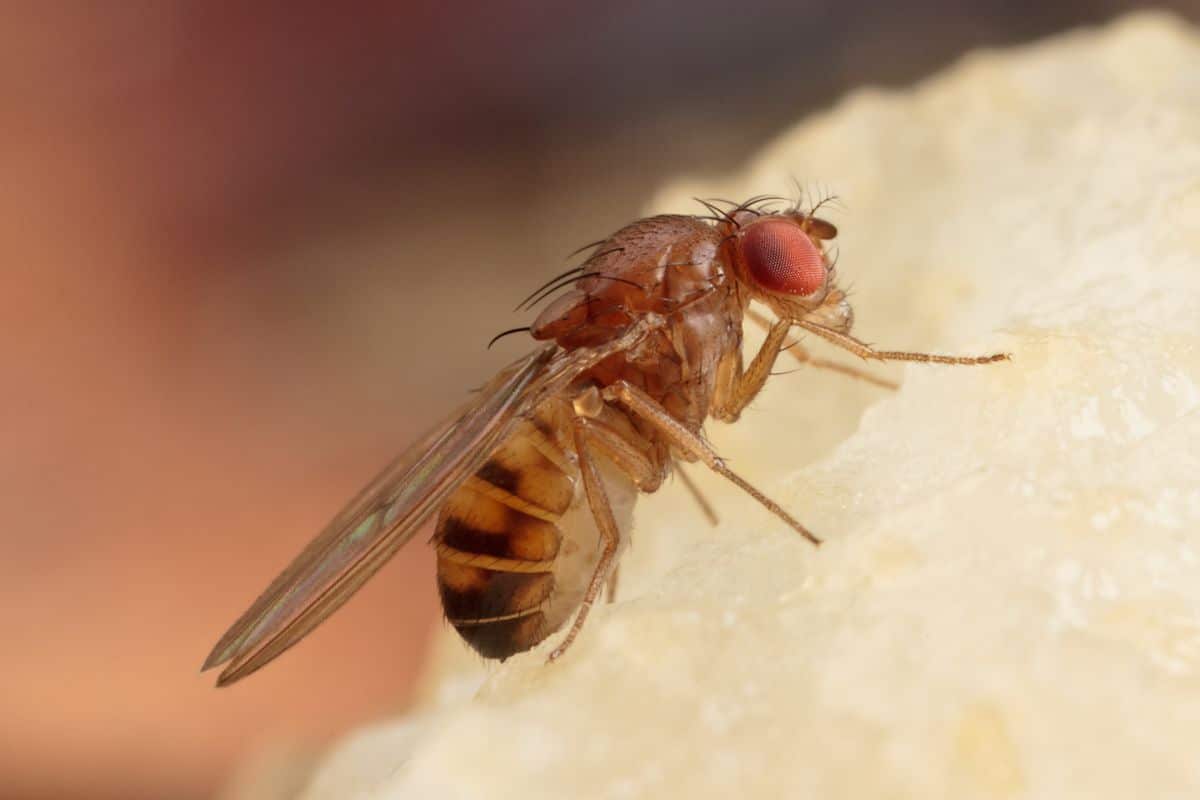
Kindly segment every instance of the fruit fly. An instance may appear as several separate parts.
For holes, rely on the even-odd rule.
[[[677,460],[700,463],[732,482],[815,546],[821,540],[729,466],[703,437],[703,424],[710,418],[731,424],[759,393],[784,349],[800,361],[871,380],[853,367],[817,359],[787,340],[793,329],[803,330],[866,360],[973,365],[1004,361],[1006,354],[966,357],[876,350],[849,334],[854,316],[826,246],[838,233],[832,224],[779,198],[763,196],[741,203],[705,202],[705,215],[660,215],[637,220],[596,245],[580,266],[556,278],[526,300],[531,304],[564,290],[526,330],[541,345],[496,375],[463,408],[388,466],[347,505],[218,641],[203,668],[226,664],[217,685],[234,682],[277,658],[336,610],[436,513],[437,580],[446,617],[467,643],[486,658],[503,659],[533,647],[565,626],[567,631],[548,655],[552,662],[572,645],[606,582],[611,600],[619,554],[629,535],[631,510],[638,493],[658,491]],[[766,337],[748,366],[743,359],[743,324],[748,320],[766,328]],[[771,318],[750,307],[753,302],[770,312]]]

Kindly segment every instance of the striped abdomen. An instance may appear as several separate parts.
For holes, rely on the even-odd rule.
[[[576,469],[552,434],[553,426],[544,421],[522,423],[478,471],[450,496],[439,516],[436,533],[439,588],[446,616],[466,641],[485,657],[502,659],[535,646],[564,622],[561,593],[556,592],[556,568],[564,540],[559,521],[572,505],[576,495]]]

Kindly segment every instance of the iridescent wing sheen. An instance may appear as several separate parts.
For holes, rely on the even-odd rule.
[[[578,359],[554,359],[555,346],[546,346],[511,365],[492,379],[469,404],[393,461],[351,501],[298,556],[219,640],[203,665],[204,670],[228,663],[216,682],[223,686],[255,672],[298,642],[353,595],[418,530],[421,525],[467,477],[476,471],[512,428],[523,412],[545,395],[545,389],[555,375],[564,372],[558,362]]]

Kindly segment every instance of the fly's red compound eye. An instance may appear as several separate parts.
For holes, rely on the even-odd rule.
[[[769,219],[749,226],[745,229],[739,241],[741,255],[750,277],[762,288],[774,292],[796,295],[810,295],[820,290],[828,277],[824,255],[803,230],[792,222],[780,219]]]

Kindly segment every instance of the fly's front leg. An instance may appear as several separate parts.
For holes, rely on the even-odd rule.
[[[864,381],[889,390],[895,390],[899,389],[899,384],[877,376],[855,367],[813,356],[798,341],[784,347],[798,362],[808,366],[821,369],[826,369],[846,376]]]
[[[981,356],[956,356],[900,351],[880,351],[849,335],[810,321],[799,319],[793,323],[866,360],[893,361],[906,361],[955,365],[981,365],[1012,359],[1008,353],[998,353]]]
[[[741,370],[740,353],[730,356],[737,360],[724,367],[728,371],[724,380],[719,382],[712,409],[712,416],[725,422],[735,422],[745,408],[762,389],[770,373],[792,325],[790,321],[779,320],[771,326],[765,339],[748,368]]]
[[[744,490],[762,505],[815,545],[819,545],[821,541],[776,503],[731,470],[712,448],[700,435],[690,430],[641,389],[625,381],[619,381],[605,388],[603,395],[605,399],[619,402],[635,414],[651,423],[680,451],[703,462],[710,468]]]
[[[895,390],[899,388],[898,384],[892,381],[878,377],[855,367],[813,356],[798,342],[782,346],[782,349],[788,351],[796,361],[806,366],[821,369],[826,369],[888,389]],[[764,330],[770,330],[772,323],[767,317],[749,308],[746,312],[747,317]]]

